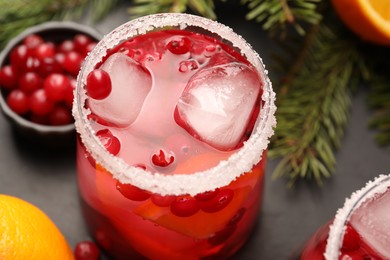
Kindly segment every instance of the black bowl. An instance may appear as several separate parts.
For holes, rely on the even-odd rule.
[[[75,143],[75,131],[74,124],[55,126],[45,125],[32,122],[12,111],[8,106],[5,99],[5,90],[0,86],[1,90],[0,101],[1,110],[10,123],[17,134],[24,139],[47,146],[69,145]],[[30,34],[36,34],[40,36],[46,41],[57,43],[61,42],[67,39],[71,39],[76,35],[81,33],[86,35],[96,42],[102,38],[102,34],[90,27],[73,22],[53,22],[55,21],[43,23],[29,28],[11,40],[9,42],[0,54],[0,68],[10,63],[10,53],[12,49],[22,43],[23,39]]]

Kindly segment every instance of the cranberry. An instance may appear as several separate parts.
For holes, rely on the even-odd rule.
[[[166,154],[166,153],[164,150],[160,149],[158,153],[153,154],[151,159],[153,164],[160,167],[166,167],[173,163],[174,161],[174,156],[170,154]]]
[[[0,69],[0,85],[5,88],[7,89],[11,89],[15,87],[17,83],[17,71],[10,65],[6,65]]]
[[[147,200],[150,196],[150,194],[144,190],[141,189],[133,185],[129,184],[124,184],[117,181],[116,187],[119,192],[128,199],[135,201],[142,201]]]
[[[76,87],[77,82],[76,81],[75,79],[70,79],[70,83],[67,88],[64,95],[64,100],[66,104],[69,108],[73,108],[72,107],[74,96],[74,90]]]
[[[74,51],[70,51],[70,52],[65,53],[63,64],[63,66],[67,72],[68,72],[73,76],[77,76],[84,58],[80,53]]]
[[[36,46],[34,53],[36,55],[33,55],[39,59],[40,60],[44,60],[42,59],[54,57],[55,53],[56,53],[55,49],[55,45],[51,42],[44,42]]]
[[[192,41],[188,38],[187,37],[183,37],[179,40],[172,40],[167,44],[167,48],[171,53],[176,54],[178,55],[187,53],[190,49],[192,45]]]
[[[95,243],[91,241],[82,241],[77,244],[74,251],[75,259],[78,260],[98,260],[100,256],[100,252],[99,249]]]
[[[49,121],[51,125],[65,125],[70,124],[73,122],[73,118],[71,113],[70,110],[65,107],[61,105],[56,105],[52,110],[49,115]]]
[[[31,110],[33,114],[40,116],[44,116],[48,114],[52,109],[54,105],[53,101],[50,100],[47,95],[45,90],[43,89],[39,89],[35,91],[34,91],[29,98],[29,102],[30,110]]]
[[[47,57],[40,61],[38,68],[38,72],[44,77],[48,76],[49,74],[56,73],[61,73],[64,71],[61,64],[57,58],[59,54],[57,54],[53,57]]]
[[[342,248],[343,251],[354,251],[358,249],[359,249],[361,240],[360,237],[360,236],[354,228],[349,224],[347,224],[346,227]]]
[[[234,195],[234,191],[230,189],[224,189],[219,191],[217,195],[210,199],[206,201],[201,202],[201,208],[204,212],[211,213],[217,212],[225,208],[231,201]]]
[[[195,199],[197,199],[199,201],[206,201],[211,199],[216,196],[219,192],[219,189],[218,188],[212,191],[208,191],[195,195]]]
[[[181,217],[188,217],[193,215],[197,213],[200,209],[199,204],[197,200],[190,196],[182,196],[177,198],[176,199],[176,200],[171,203],[170,208],[171,212],[175,215]]]
[[[42,87],[42,85],[43,79],[37,73],[33,72],[27,72],[22,75],[21,76],[19,80],[19,86],[20,90],[21,90],[27,94],[30,94],[36,90]]]
[[[28,56],[27,59],[26,59],[22,69],[20,70],[23,71],[37,71],[41,65],[40,66],[41,62],[38,58],[32,56]]]
[[[75,49],[75,48],[74,44],[72,40],[64,40],[58,47],[58,51],[64,53],[72,51],[76,50]]]
[[[175,201],[176,196],[171,195],[167,195],[163,196],[158,194],[153,194],[151,197],[151,201],[156,205],[160,207],[166,207],[170,206],[173,201]]]
[[[85,53],[84,53],[85,55],[92,51],[93,49],[97,44],[96,42],[93,42],[89,43],[86,47]]]
[[[112,87],[111,83],[111,79],[109,75],[106,71],[99,69],[95,69],[88,74],[86,82],[86,89],[88,96],[94,99],[101,100],[105,98],[110,94]]]
[[[12,90],[7,97],[7,103],[11,110],[20,115],[22,115],[29,111],[29,107],[28,98],[26,94],[22,91],[18,89],[14,89],[16,90]]]
[[[102,129],[97,132],[96,135],[107,150],[109,152],[114,155],[116,155],[119,153],[121,144],[120,143],[119,139],[111,133],[111,131],[107,129]]]
[[[184,61],[180,62],[179,67],[179,71],[182,72],[192,71],[198,69],[198,65],[196,61],[192,60],[186,60],[188,61]]]
[[[106,250],[109,250],[111,247],[111,241],[109,237],[104,230],[98,229],[95,233],[95,238],[97,242],[100,246]]]
[[[53,73],[46,77],[43,84],[47,95],[49,99],[56,102],[59,101],[64,100],[65,96],[65,93],[68,88],[70,84],[70,81],[68,77],[63,74],[55,73]]]
[[[77,51],[80,53],[86,53],[87,47],[91,42],[91,40],[87,35],[83,34],[77,34],[76,36],[75,34],[73,41],[76,52]]]
[[[244,215],[246,211],[246,208],[240,208],[233,216],[229,221],[227,225],[235,225],[241,220]]]
[[[219,245],[226,241],[234,232],[236,228],[236,226],[234,225],[232,226],[227,226],[223,229],[217,232],[212,236],[209,238],[208,239],[209,244],[214,245]]]
[[[28,49],[34,49],[40,44],[44,42],[43,38],[40,36],[36,34],[31,34],[27,36],[26,36],[23,41],[23,44],[27,46]]]
[[[11,65],[12,65],[19,70],[25,71],[26,69],[26,62],[28,58],[28,49],[26,45],[20,45],[16,47],[11,51],[10,56]]]

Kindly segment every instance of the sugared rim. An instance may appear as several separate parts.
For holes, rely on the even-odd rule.
[[[260,57],[242,37],[233,32],[231,28],[214,21],[202,17],[186,14],[170,13],[150,15],[136,19],[122,25],[104,37],[97,45],[87,58],[78,77],[73,110],[76,128],[86,148],[99,164],[112,173],[113,177],[124,183],[130,183],[145,190],[163,195],[174,194],[172,195],[188,194],[193,195],[227,185],[243,173],[250,171],[253,166],[260,161],[262,153],[267,147],[274,128],[277,122],[274,115],[276,108],[274,104],[275,98],[271,83]],[[216,34],[234,44],[258,71],[264,80],[264,87],[262,98],[264,104],[257,121],[256,126],[250,138],[245,142],[243,147],[226,160],[222,161],[216,166],[207,170],[190,174],[168,175],[153,173],[128,165],[120,158],[111,155],[98,140],[86,117],[90,111],[84,107],[87,96],[84,88],[86,77],[94,67],[106,54],[106,50],[114,47],[124,40],[147,32],[154,29],[161,28],[167,26],[176,26],[184,30],[187,26],[195,26]]]
[[[13,48],[20,43],[27,36],[35,33],[39,34],[49,30],[68,30],[87,34],[97,40],[101,39],[101,34],[95,30],[85,25],[69,21],[49,21],[28,28],[15,37],[10,40],[5,47],[0,53],[0,65],[2,66],[4,62]],[[24,118],[13,111],[9,108],[2,93],[0,96],[0,106],[4,114],[13,120],[17,125],[31,129],[35,129],[37,131],[42,133],[61,132],[66,132],[73,131],[74,127],[73,123],[65,125],[60,125],[56,126],[46,125],[35,123]]]
[[[362,203],[371,198],[376,194],[381,194],[385,192],[390,185],[390,174],[388,175],[380,175],[372,181],[367,182],[365,186],[361,189],[353,193],[350,197],[345,200],[343,207],[338,210],[331,226],[330,227],[329,236],[327,240],[327,244],[326,249],[324,255],[326,260],[335,260],[339,259],[339,255],[343,240],[345,229],[345,225],[350,218],[355,209],[359,208]]]

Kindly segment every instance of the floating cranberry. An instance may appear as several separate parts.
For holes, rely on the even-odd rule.
[[[160,167],[166,167],[173,163],[174,161],[174,156],[170,154],[167,154],[164,150],[160,149],[158,153],[153,154],[151,159],[153,164]]]
[[[51,42],[44,42],[35,47],[34,56],[40,60],[42,60],[46,58],[50,58],[54,57],[55,53],[56,53],[55,49],[55,45]]]
[[[246,208],[240,208],[233,216],[229,221],[227,225],[232,226],[232,225],[236,225],[242,218],[244,215],[246,211]]]
[[[45,90],[43,89],[39,89],[35,91],[34,91],[29,98],[29,102],[30,110],[31,110],[33,114],[40,116],[44,116],[50,113],[51,109],[54,107],[54,103],[48,97]]]
[[[151,201],[156,205],[160,207],[167,207],[171,205],[174,200],[175,202],[176,196],[171,195],[167,195],[163,196],[158,194],[153,194],[151,197]]]
[[[20,115],[22,115],[28,112],[29,108],[29,104],[27,95],[22,91],[18,89],[15,89],[11,91],[7,97],[7,103],[11,110]]]
[[[0,84],[3,88],[7,89],[11,89],[15,87],[17,83],[17,71],[11,65],[7,65],[3,67],[2,67],[0,71]]]
[[[197,213],[200,209],[199,203],[197,200],[190,196],[182,196],[177,198],[176,199],[176,200],[171,203],[170,208],[171,212],[175,215],[181,217],[188,217],[193,215]]]
[[[198,67],[199,67],[197,62],[193,60],[186,60],[188,61],[184,61],[180,62],[179,67],[179,71],[182,72],[192,71],[198,69]]]
[[[116,187],[119,192],[128,199],[135,201],[142,201],[147,200],[150,196],[150,194],[144,190],[141,189],[133,185],[129,184],[124,184],[117,181]]]
[[[55,73],[53,73],[46,77],[43,84],[44,84],[44,88],[49,99],[50,99],[55,102],[64,100],[66,90],[67,90],[70,84],[70,81],[68,77],[63,74]]]
[[[208,243],[215,246],[215,245],[219,245],[226,241],[234,232],[236,228],[236,226],[234,225],[232,226],[227,226],[223,229],[217,232],[212,236],[209,238],[208,239]]]
[[[24,93],[29,94],[42,87],[43,80],[40,76],[40,75],[34,72],[27,72],[23,74],[22,74],[20,78],[19,79],[19,89],[23,91]]]
[[[189,38],[185,37],[183,37],[179,40],[172,40],[167,44],[167,48],[171,53],[179,55],[187,53],[191,49],[192,43],[192,42]]]
[[[56,105],[52,110],[49,115],[49,123],[52,125],[63,125],[70,124],[73,122],[73,118],[71,113],[70,110],[65,107],[61,105]]]
[[[219,191],[217,195],[210,199],[206,201],[200,202],[201,208],[204,212],[211,213],[217,212],[225,208],[231,201],[234,195],[234,191],[230,189],[224,189]]]
[[[107,97],[111,92],[112,87],[111,83],[111,79],[109,75],[106,71],[99,69],[95,69],[88,74],[86,82],[86,89],[88,96],[92,98],[97,100],[101,100]]]
[[[27,36],[26,36],[23,41],[23,44],[27,46],[28,49],[34,49],[40,44],[44,42],[43,38],[40,36],[36,34],[31,34]]]
[[[74,51],[70,51],[70,52],[65,53],[63,64],[63,66],[67,72],[71,74],[73,76],[77,76],[84,58],[80,53]]]
[[[107,150],[109,152],[113,155],[117,155],[119,153],[121,145],[119,139],[111,133],[111,131],[107,129],[102,129],[97,132],[96,135]]]
[[[100,256],[100,252],[99,249],[95,243],[91,241],[81,241],[83,242],[79,242],[75,247],[74,251],[75,259],[78,260],[98,260]]]
[[[211,199],[216,196],[219,192],[219,189],[218,188],[212,191],[208,191],[195,195],[195,199],[197,199],[199,201],[206,201]]]
[[[342,248],[343,251],[354,251],[360,248],[360,245],[361,241],[360,236],[354,228],[349,224],[347,224],[346,227]]]

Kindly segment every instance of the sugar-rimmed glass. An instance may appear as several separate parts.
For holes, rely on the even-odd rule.
[[[78,168],[79,184],[84,214],[92,234],[103,248],[110,254],[116,256],[179,259],[183,257],[198,258],[213,256],[227,257],[237,251],[247,238],[255,222],[262,192],[266,149],[276,123],[274,113],[276,108],[274,104],[275,95],[260,57],[244,39],[222,24],[201,17],[185,14],[158,14],[137,19],[120,26],[105,37],[88,56],[79,74],[73,111],[77,131],[80,137],[78,141]],[[202,33],[217,39],[241,53],[256,70],[263,86],[260,102],[261,108],[251,135],[244,143],[242,147],[231,153],[229,157],[208,169],[187,174],[166,174],[128,165],[125,160],[109,153],[96,135],[96,131],[91,125],[90,116],[91,110],[85,106],[88,97],[85,89],[86,77],[107,54],[107,50],[113,49],[126,40],[155,30],[168,28]],[[136,187],[152,196],[175,196],[175,198],[193,198],[197,195],[217,190],[223,191],[234,190],[232,202],[219,212],[207,213],[200,211],[192,216],[179,217],[172,215],[168,207],[158,207],[150,202],[150,196],[145,200],[128,202],[116,188],[118,182]]]

